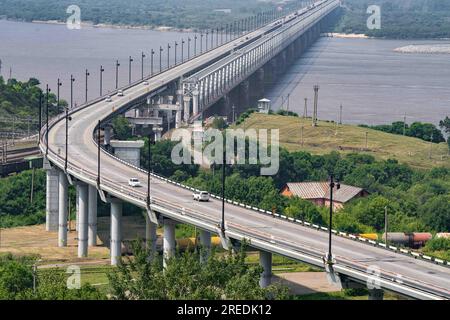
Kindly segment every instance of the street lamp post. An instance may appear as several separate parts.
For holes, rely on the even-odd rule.
[[[329,247],[327,259],[327,264],[331,265],[333,264],[332,253],[332,226],[333,206],[333,190],[335,186],[338,191],[340,189],[340,185],[339,180],[335,183],[333,174],[330,177],[330,181],[329,185],[330,189],[330,204],[329,209],[330,207],[329,214]]]
[[[57,84],[57,108],[59,113],[60,97],[60,88],[62,85],[62,83],[58,77]]]
[[[101,125],[101,120],[98,121],[97,136],[97,145],[98,143],[97,150],[97,187],[100,191],[100,181],[101,183],[100,170],[101,170],[100,163],[101,158],[100,157],[100,147],[101,139],[100,141]]]
[[[160,64],[159,68],[160,73],[162,70],[162,55],[163,49],[161,45],[159,51],[160,51],[159,58],[159,66]]]
[[[181,61],[183,64],[184,60],[184,46],[185,42],[183,38],[182,40],[181,45]]]
[[[206,31],[205,46],[205,51],[208,51],[208,37],[209,33],[210,32]]]
[[[223,152],[222,172],[222,207],[221,226],[221,230],[223,236],[225,233],[225,177],[226,169],[225,171],[226,162],[226,158],[225,143],[224,141]]]
[[[176,67],[177,63],[177,49],[178,45],[177,41],[175,41],[174,52],[174,64]]]
[[[147,208],[150,209],[151,201],[150,197],[151,179],[151,136],[149,133],[148,140],[148,163],[147,182]]]
[[[134,60],[130,55],[129,58],[129,84],[131,84],[131,77],[132,79],[131,70],[131,65]]]
[[[203,38],[204,36],[201,32],[200,37],[200,53],[203,53]]]
[[[67,174],[68,162],[68,121],[70,120],[69,117],[69,109],[70,108],[66,107],[65,120],[65,163],[64,170]],[[70,107],[72,110],[73,106],[73,83],[75,80],[73,76],[74,75],[71,75],[70,82]]]
[[[146,56],[144,52],[141,52],[141,78],[143,81],[144,77],[144,59]]]
[[[88,99],[88,77],[90,74],[87,68],[85,71],[85,103],[87,103]]]
[[[118,72],[120,64],[118,60],[116,60],[115,68],[116,70],[115,86],[116,89],[118,89]]]
[[[48,83],[46,86],[46,158],[48,155],[48,139],[49,121],[49,94],[51,90],[49,88]]]
[[[190,57],[190,47],[191,39],[192,38],[188,37],[187,53],[187,58],[189,61]]]
[[[155,52],[152,48],[151,51],[151,76],[153,76],[154,72],[154,56]]]
[[[171,47],[169,43],[167,45],[167,69],[171,68],[170,67],[170,51]]]
[[[102,96],[102,92],[103,78],[103,72],[106,70],[102,67],[104,66],[100,66],[100,97]]]
[[[196,34],[194,37],[194,56],[198,55],[197,54],[197,38],[198,38]]]

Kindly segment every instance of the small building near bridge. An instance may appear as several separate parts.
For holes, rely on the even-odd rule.
[[[298,197],[311,202],[319,206],[323,206],[330,207],[330,191],[329,182],[299,182],[297,183],[288,183],[281,189],[281,194],[287,197],[297,196]],[[343,205],[353,199],[366,196],[369,194],[366,190],[361,188],[343,184],[341,182],[339,190],[336,186],[333,190],[333,209],[338,210],[345,206]]]

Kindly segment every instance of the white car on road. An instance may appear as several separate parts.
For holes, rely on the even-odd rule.
[[[130,185],[128,186],[135,187],[140,187],[141,185],[139,179],[135,178],[130,178],[128,184]]]
[[[105,101],[108,102],[112,102],[112,100],[110,96],[106,96]]]
[[[210,197],[210,194],[208,192],[204,191],[201,191],[193,194],[193,199],[197,201],[209,201]]]
[[[118,90],[117,95],[118,96],[122,96],[120,97],[124,96],[123,90]]]

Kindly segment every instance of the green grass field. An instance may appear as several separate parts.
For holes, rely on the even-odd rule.
[[[426,169],[439,166],[450,167],[450,158],[447,143],[431,144],[420,139],[391,134],[352,125],[338,125],[332,122],[319,121],[317,127],[312,127],[311,120],[299,117],[261,114],[254,113],[237,127],[245,129],[280,129],[280,145],[290,151],[305,151],[315,154],[324,154],[336,151],[343,153],[363,153],[372,155],[377,159],[396,159],[401,163],[407,164],[415,168]],[[367,147],[366,144],[366,133],[367,135]]]

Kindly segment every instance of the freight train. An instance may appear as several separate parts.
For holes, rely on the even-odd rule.
[[[413,248],[419,248],[424,246],[427,241],[431,240],[434,236],[430,233],[418,232],[409,233],[399,232],[388,232],[387,235],[387,239],[390,244],[393,244]],[[360,234],[357,236],[371,240],[379,240],[378,234],[374,233],[367,233],[365,234]],[[437,233],[435,237],[438,238],[450,238],[450,233]],[[383,233],[380,240],[386,241],[386,234]]]

